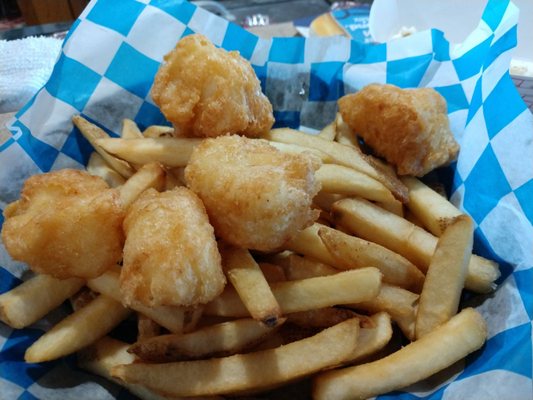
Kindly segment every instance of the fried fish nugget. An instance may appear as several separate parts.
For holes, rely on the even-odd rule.
[[[311,155],[282,153],[263,140],[250,139],[234,135],[205,140],[194,149],[185,172],[186,183],[204,202],[217,236],[234,245],[240,247],[265,251],[270,251],[280,247],[300,230],[310,225],[318,216],[320,212],[311,209],[312,199],[319,190],[320,186],[313,173],[320,167],[320,161]]]
[[[210,224],[204,207],[200,199],[191,191],[183,187],[178,187],[172,190],[160,193],[153,189],[146,190],[129,208],[124,223],[126,238],[123,265],[120,278],[120,284],[123,301],[126,305],[141,304],[149,307],[166,305],[173,306],[187,306],[208,302],[220,294],[226,282],[221,265],[221,259],[215,239],[213,228]]]
[[[2,231],[2,239],[8,252],[14,259],[25,262],[35,272],[48,274],[61,279],[75,277],[90,279],[96,277],[115,264],[121,259],[124,240],[122,228],[124,214],[118,191],[109,187],[102,178],[91,175],[84,171],[66,169],[30,177],[25,183],[19,200],[7,206],[4,212],[5,220]]]
[[[340,112],[344,121],[378,154],[397,167],[397,174],[423,176],[433,169],[447,164],[457,158],[459,147],[449,127],[446,102],[438,92],[431,88],[409,89],[401,89],[393,85],[370,84],[355,94],[345,95],[338,102]]]
[[[230,133],[234,133],[252,137],[256,137],[268,131],[274,122],[271,104],[261,91],[261,86],[249,62],[243,58],[235,51],[229,52],[216,48],[205,36],[194,34],[181,39],[174,50],[165,56],[164,61],[156,75],[151,96],[167,119],[172,122],[178,135],[205,137],[213,137]]]

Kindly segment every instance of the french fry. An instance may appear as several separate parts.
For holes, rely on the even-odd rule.
[[[156,138],[169,137],[173,137],[175,132],[173,127],[167,126],[154,125],[147,127],[142,133],[145,138]]]
[[[143,136],[140,130],[135,122],[130,119],[123,119],[123,122],[121,136],[124,139],[138,139],[143,137]]]
[[[335,121],[336,134],[335,139],[338,143],[349,146],[359,148],[359,144],[356,136],[352,129],[344,122],[340,113],[337,113]]]
[[[336,267],[336,260],[329,251],[318,234],[319,229],[326,226],[315,223],[314,224],[300,231],[286,243],[285,248],[292,251],[314,259],[331,266]]]
[[[170,331],[176,333],[182,333],[184,326],[185,310],[177,307],[161,306],[150,308],[140,304],[136,304],[131,307],[136,311],[141,313]],[[116,268],[107,271],[103,274],[96,278],[92,279],[87,282],[87,286],[94,291],[111,298],[118,302],[121,302],[121,298],[119,281],[120,269]]]
[[[132,354],[128,353],[129,344],[106,336],[96,342],[78,353],[77,362],[80,368],[105,378],[123,386],[129,391],[143,400],[186,400],[180,397],[161,396],[146,388],[139,385],[127,384],[111,376],[110,372],[113,367],[119,365],[133,363],[137,358]],[[214,397],[208,398],[214,400]],[[196,398],[198,400],[202,398]]]
[[[284,266],[286,276],[288,280],[296,280],[331,275],[338,273],[340,270],[315,260],[300,256],[292,253],[288,258],[288,262]]]
[[[126,208],[133,203],[138,196],[144,191],[149,188],[154,188],[161,190],[165,184],[165,172],[159,164],[155,163],[147,164],[142,167],[119,188],[121,201],[124,207]],[[132,141],[137,139],[128,139]]]
[[[300,280],[275,283],[271,285],[274,295],[284,314],[321,308],[338,305],[364,302],[373,299],[378,295],[381,285],[381,273],[375,268],[364,268],[360,269],[340,272],[334,275],[304,279]],[[230,289],[225,290],[219,297],[207,304],[204,311],[208,315],[215,315],[231,317],[247,317],[249,314],[235,291]]]
[[[317,400],[364,399],[404,387],[424,379],[449,366],[480,348],[486,340],[487,334],[486,324],[481,315],[471,308],[467,308],[419,340],[411,343],[394,353],[379,360],[356,366],[326,372],[318,375],[314,381],[313,398]]]
[[[261,321],[266,325],[272,327],[277,325],[277,321],[281,314],[281,310],[279,305],[271,290],[269,285],[258,265],[246,249],[230,248],[222,250],[223,267],[225,272],[251,316],[255,319]]]
[[[414,340],[415,336],[416,308],[419,296],[416,294],[398,287],[386,284],[382,284],[379,294],[374,299],[356,304],[347,306],[359,310],[364,310],[373,313],[384,311],[388,313],[392,319],[397,324],[408,339]]]
[[[315,177],[321,184],[321,192],[341,194],[347,196],[357,196],[374,201],[379,201],[383,203],[394,203],[396,200],[388,188],[378,181],[365,174],[350,168],[339,165],[331,164],[323,164],[315,173]]]
[[[341,225],[359,237],[377,243],[394,251],[408,259],[420,268],[422,272],[426,272],[434,252],[438,239],[430,233],[404,219],[382,209],[363,199],[352,198],[340,200],[332,206],[334,219]],[[488,293],[495,289],[495,280],[500,276],[499,267],[496,262],[488,260],[476,255],[471,255],[465,283],[465,288],[478,293]]]
[[[131,311],[122,306],[120,303],[110,298],[101,295],[84,307],[66,317],[42,336],[27,349],[25,355],[25,361],[31,363],[35,363],[53,360],[73,353],[89,345],[104,336],[129,315]]]
[[[137,363],[112,367],[112,375],[127,382],[141,384],[159,393],[178,396],[195,396],[237,393],[252,390],[266,389],[307,376],[317,371],[339,365],[356,350],[359,325],[358,319],[351,319],[336,325],[308,338],[273,349],[213,359],[160,364],[147,364]]]
[[[438,242],[431,262],[429,266],[420,299],[417,314],[415,330],[416,338],[419,339],[427,334],[437,326],[449,320],[457,312],[468,266],[472,251],[473,241],[473,223],[470,217],[464,215],[456,218],[455,222],[448,226]]]
[[[380,312],[371,316],[370,320],[373,324],[369,326],[361,326],[359,332],[357,348],[348,360],[351,364],[357,362],[379,351],[390,341],[393,332],[391,323],[391,319],[388,313],[384,312]]]
[[[277,327],[264,325],[259,321],[248,318],[225,322],[202,328],[190,333],[163,335],[139,341],[131,346],[128,351],[138,356],[141,360],[151,362],[166,362],[207,358],[224,356],[241,352],[259,343],[284,322],[285,318],[279,319]]]
[[[317,149],[329,155],[335,163],[341,165],[352,168],[360,172],[364,173],[382,183],[392,192],[394,196],[403,202],[407,202],[407,189],[395,175],[377,170],[370,157],[365,155],[357,148],[326,140],[319,137],[288,128],[273,129],[262,137],[272,141],[293,144]]]
[[[403,183],[408,187],[409,201],[408,206],[411,211],[423,224],[431,233],[438,237],[442,235],[446,228],[453,222],[455,218],[463,213],[444,197],[414,177],[405,176],[401,178]]]
[[[80,291],[79,291],[69,298],[69,301],[74,312],[82,308],[94,300],[99,294],[86,287],[82,287]]]
[[[185,167],[195,146],[200,143],[201,139],[191,138],[178,138],[161,137],[157,138],[132,139],[104,138],[96,140],[96,144],[107,152],[123,160],[136,164],[142,165],[154,162],[158,162],[168,167]]]
[[[144,314],[138,313],[137,316],[137,327],[138,331],[137,338],[138,341],[144,340],[161,335],[161,326],[151,319],[145,316]]]
[[[317,136],[325,140],[331,141],[335,140],[336,134],[337,134],[336,129],[336,125],[335,121],[334,121],[324,127],[318,134]]]
[[[98,176],[105,180],[107,184],[111,187],[116,187],[120,186],[125,183],[126,179],[112,168],[111,168],[100,154],[96,152],[93,152],[90,157],[86,169],[91,175]]]
[[[347,197],[342,195],[330,193],[323,192],[319,192],[313,199],[313,204],[322,210],[328,212],[331,210],[331,206],[337,201]]]
[[[15,329],[21,329],[34,323],[64,302],[64,301],[77,292],[83,287],[84,281],[77,278],[73,278],[62,280],[46,275],[36,275],[14,288],[0,295],[0,320]]]
[[[109,135],[103,130],[79,115],[75,115],[72,119],[73,123],[90,143],[94,147],[95,151],[99,153],[110,166],[124,178],[128,178],[133,175],[135,171],[134,168],[125,161],[112,156],[99,145],[97,143],[98,140],[107,138],[109,140]]]
[[[379,269],[383,275],[383,281],[392,285],[396,285],[411,291],[420,292],[424,283],[424,276],[420,270],[405,258],[394,252],[386,248],[375,243],[346,234],[333,228],[321,227],[318,231],[319,236],[332,256],[336,259],[336,267],[344,269],[352,269],[373,266]]]
[[[290,154],[300,154],[304,153],[313,155],[320,159],[323,163],[332,162],[332,158],[325,153],[317,149],[301,146],[294,144],[290,144],[278,142],[270,141],[269,140],[268,144],[282,152]]]

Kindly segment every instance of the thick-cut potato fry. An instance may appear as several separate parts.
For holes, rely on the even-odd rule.
[[[80,291],[79,291],[69,298],[69,301],[74,312],[82,308],[94,300],[94,299],[100,295],[87,287],[82,287]]]
[[[143,135],[137,125],[133,120],[129,119],[123,119],[123,123],[122,127],[121,136],[124,139],[134,139],[143,138]]]
[[[121,201],[125,209],[126,208],[135,201],[136,198],[143,192],[149,188],[154,188],[159,190],[164,188],[165,182],[165,172],[160,164],[154,163],[147,164],[142,167],[119,188]]]
[[[383,281],[392,285],[396,285],[411,291],[420,292],[424,281],[424,276],[420,270],[405,258],[394,252],[386,248],[375,243],[346,234],[333,228],[321,227],[317,233],[329,251],[336,261],[336,267],[340,267],[343,269],[353,269],[371,266],[378,268],[383,273]]]
[[[174,333],[181,333],[184,328],[185,309],[176,307],[164,306],[160,306],[151,308],[143,306],[140,304],[135,304],[132,308],[136,311],[143,314],[165,328]],[[94,291],[120,302],[122,301],[121,296],[119,283],[120,269],[116,268],[108,271],[96,278],[92,279],[87,282],[87,286]]]
[[[334,193],[349,196],[358,196],[370,200],[385,203],[394,203],[396,200],[388,188],[378,181],[361,172],[355,170],[341,165],[329,164],[324,164],[315,172],[315,176],[321,184],[321,192]]]
[[[105,180],[107,184],[111,187],[117,187],[125,183],[126,179],[112,168],[109,165],[99,153],[93,152],[90,157],[86,169],[91,175],[98,176]]]
[[[94,148],[115,171],[125,178],[128,178],[134,174],[135,169],[125,161],[117,158],[111,155],[96,142],[101,139],[109,139],[109,135],[103,130],[79,115],[74,115],[72,120],[75,125]]]
[[[412,262],[425,272],[430,264],[438,239],[430,233],[404,219],[382,209],[365,200],[353,198],[340,200],[332,206],[335,220],[352,233],[364,239],[375,242],[396,252]],[[469,264],[464,288],[480,293],[488,293],[495,289],[495,280],[500,276],[499,267],[496,262],[488,260],[476,255],[472,255]]]
[[[53,360],[73,353],[83,348],[104,336],[129,315],[131,311],[122,306],[119,302],[105,296],[101,295],[81,309],[74,313],[68,316],[43,335],[26,350],[25,357],[25,362],[35,363]]]
[[[285,246],[285,248],[292,251],[314,259],[331,266],[336,267],[336,260],[329,251],[318,234],[319,228],[326,228],[326,226],[316,223],[298,232]]]
[[[283,266],[288,280],[296,280],[322,276],[337,274],[340,270],[315,260],[300,256],[292,253],[287,259],[287,263]]]
[[[397,324],[408,339],[414,340],[415,334],[416,307],[419,295],[398,287],[386,284],[382,284],[380,292],[374,299],[356,304],[349,305],[347,306],[359,310],[364,310],[373,313],[384,311],[388,313]]]
[[[295,144],[291,144],[279,142],[269,141],[268,144],[280,151],[290,154],[297,154],[308,153],[313,155],[320,159],[323,163],[332,162],[332,158],[325,153],[317,149],[301,146]]]
[[[266,389],[304,377],[318,371],[338,365],[345,361],[356,349],[359,326],[359,321],[356,318],[342,322],[311,337],[273,349],[221,358],[161,364],[148,364],[136,363],[112,368],[112,376],[116,377],[128,382],[141,384],[159,393],[182,396],[190,396],[237,393],[245,391]]]
[[[486,324],[480,314],[473,309],[467,308],[439,327],[419,340],[411,343],[391,355],[376,361],[361,365],[322,373],[315,378],[313,392],[313,398],[317,400],[358,399],[365,399],[394,390],[399,389],[424,379],[449,366],[480,348],[486,340],[487,334]]]
[[[335,140],[336,134],[337,134],[336,129],[336,125],[335,121],[333,121],[322,129],[318,134],[317,136],[325,140],[331,141]]]
[[[452,223],[456,217],[463,214],[463,213],[444,197],[423,183],[418,178],[407,176],[401,178],[403,183],[409,188],[409,200],[408,207],[413,214],[418,218],[431,233],[438,237],[442,235],[448,225]]]
[[[152,126],[147,127],[142,133],[145,138],[155,138],[170,137],[174,137],[175,135],[175,131],[173,127],[169,126],[152,125]]]
[[[360,148],[359,143],[357,137],[353,131],[344,121],[341,114],[337,113],[335,121],[336,134],[335,139],[338,143],[345,145]]]
[[[345,271],[332,275],[299,280],[275,283],[270,286],[284,314],[321,308],[338,305],[364,302],[373,299],[378,295],[381,285],[381,273],[375,268],[365,268],[356,270]],[[240,300],[236,292],[232,290],[225,290],[219,297],[206,305],[204,312],[208,315],[215,315],[233,317],[245,317],[249,315],[247,310]]]
[[[144,314],[138,313],[137,316],[137,330],[138,328],[137,339],[139,341],[144,340],[161,335],[161,326],[151,319],[145,316]]]
[[[200,143],[201,139],[191,138],[178,138],[161,137],[157,138],[131,139],[105,138],[107,139],[97,139],[96,144],[107,152],[114,155],[119,158],[135,164],[147,164],[153,162],[158,162],[168,167],[185,167],[195,146]]]
[[[281,313],[280,307],[271,289],[260,268],[248,251],[249,250],[236,248],[226,248],[221,253],[223,260],[223,267],[226,274],[251,316],[255,319],[261,321],[268,326],[276,326]]]
[[[357,362],[375,353],[383,348],[390,341],[393,332],[391,322],[391,318],[387,312],[380,312],[373,315],[369,318],[372,325],[368,326],[362,325],[359,331],[358,342],[357,348],[348,360],[351,364]]]
[[[329,155],[335,163],[341,165],[355,169],[360,172],[364,173],[384,184],[394,195],[397,198],[403,202],[407,202],[407,189],[403,183],[393,174],[388,173],[384,170],[378,170],[370,157],[365,155],[357,148],[326,140],[316,136],[303,133],[303,132],[286,128],[273,129],[262,137],[272,141],[301,145],[302,146],[317,149]]]
[[[417,339],[421,338],[439,325],[449,320],[457,312],[468,266],[472,251],[473,241],[473,223],[470,217],[464,215],[458,217],[445,231],[438,241],[432,260],[429,266],[420,298],[416,320],[415,333]]]
[[[329,212],[331,210],[331,206],[336,202],[348,196],[337,194],[323,192],[319,192],[313,199],[313,204],[325,212]]]
[[[174,334],[158,336],[150,339],[139,341],[131,346],[128,351],[135,354],[144,361],[153,362],[167,362],[224,356],[241,352],[259,343],[285,321],[283,317],[276,327],[269,327],[254,319],[242,319],[220,323],[199,329],[193,332],[185,334]]]
[[[15,329],[21,329],[34,323],[60,305],[71,296],[80,290],[84,283],[83,279],[73,278],[62,280],[46,275],[37,275],[22,283],[16,287],[0,295],[0,320]]]
[[[148,389],[140,385],[128,384],[112,377],[110,373],[112,367],[123,364],[133,363],[137,358],[132,354],[128,353],[129,344],[106,336],[96,342],[78,353],[78,366],[83,369],[112,381],[123,386],[129,391],[143,400],[187,400],[182,397],[172,397],[159,395]],[[214,400],[219,398],[217,397],[204,398],[204,400]],[[194,398],[197,400],[202,400],[202,398]]]

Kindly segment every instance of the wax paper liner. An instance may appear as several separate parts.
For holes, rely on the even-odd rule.
[[[443,173],[450,185],[453,202],[470,214],[476,222],[475,253],[501,261],[502,276],[498,290],[491,296],[475,296],[467,301],[476,304],[488,321],[489,338],[483,349],[447,371],[401,392],[379,396],[383,399],[458,399],[467,397],[489,399],[532,399],[532,385],[533,179],[533,120],[509,78],[508,68],[512,50],[516,43],[518,9],[508,1],[490,0],[478,26],[462,44],[450,44],[441,32],[433,29],[381,45],[367,45],[341,37],[325,38],[277,38],[263,40],[194,5],[174,0],[93,0],[72,27],[64,43],[50,80],[17,115],[10,125],[12,137],[0,145],[0,208],[17,198],[24,179],[33,174],[66,167],[83,167],[92,149],[72,125],[71,116],[80,112],[112,133],[118,133],[122,118],[132,118],[142,127],[167,122],[149,97],[151,83],[164,54],[173,48],[179,38],[194,32],[203,33],[217,45],[229,50],[237,50],[252,63],[266,93],[273,105],[277,126],[320,128],[334,117],[337,98],[372,82],[388,82],[404,87],[434,87],[446,98],[453,131],[462,147],[458,162]],[[49,326],[62,317],[64,310],[58,310],[29,329],[15,331],[0,323],[0,399],[63,398],[90,399],[127,398],[126,391],[77,369],[72,359],[34,365],[23,363],[23,352]],[[11,260],[4,250],[0,248],[0,292],[6,291],[26,276],[26,266]]]

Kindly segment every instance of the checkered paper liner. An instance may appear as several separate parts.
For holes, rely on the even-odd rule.
[[[71,123],[72,115],[81,113],[115,135],[123,118],[132,118],[143,128],[152,124],[168,124],[149,96],[150,87],[163,55],[173,48],[180,37],[196,32],[204,34],[215,44],[229,50],[237,50],[251,62],[273,107],[277,126],[321,128],[335,116],[337,98],[373,82],[391,83],[403,87],[433,87],[446,98],[452,130],[462,147],[458,162],[441,172],[452,193],[451,200],[472,216],[476,223],[475,253],[501,262],[502,276],[498,290],[490,296],[473,296],[465,302],[476,306],[488,321],[489,339],[482,349],[447,371],[403,391],[381,396],[380,399],[458,399],[466,396],[488,399],[514,398],[519,400],[532,399],[533,233],[533,118],[518,94],[508,73],[512,50],[516,43],[518,9],[510,1],[490,0],[478,26],[461,45],[451,45],[440,31],[430,30],[381,45],[367,45],[341,37],[323,38],[276,38],[264,40],[190,3],[176,0],[93,0],[74,24],[66,38],[50,80],[16,116],[9,126],[12,137],[0,145],[0,209],[17,198],[24,179],[33,174],[68,167],[83,168],[92,149]],[[0,399],[63,398],[90,399],[131,398],[127,392],[104,380],[77,369],[73,358],[40,364],[27,364],[22,360],[25,349],[47,329],[65,315],[65,309],[60,309],[26,330],[13,330],[0,323]],[[8,291],[26,277],[27,267],[11,260],[2,246],[0,252],[0,292]]]

